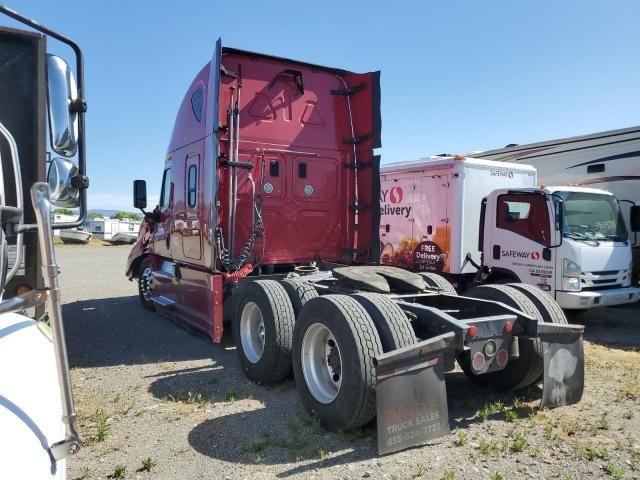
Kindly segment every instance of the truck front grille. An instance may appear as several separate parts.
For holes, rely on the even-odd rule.
[[[621,288],[627,280],[629,272],[626,270],[614,270],[604,271],[582,272],[581,275],[581,285],[583,290],[603,290],[615,288]]]

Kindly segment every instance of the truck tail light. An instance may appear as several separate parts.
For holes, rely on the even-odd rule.
[[[505,350],[500,350],[497,355],[496,357],[496,361],[499,366],[502,367],[507,363],[509,355],[507,351]]]
[[[504,328],[505,332],[510,333],[512,331],[513,327],[512,323],[508,321],[507,321]]]
[[[479,371],[483,368],[485,364],[485,360],[484,356],[481,352],[477,352],[473,357],[472,363],[474,370]]]

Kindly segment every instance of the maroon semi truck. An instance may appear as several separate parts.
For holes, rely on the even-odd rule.
[[[180,106],[164,165],[159,206],[145,214],[145,221],[127,262],[126,275],[138,280],[141,304],[206,333],[217,343],[230,322],[241,364],[247,377],[256,383],[273,383],[287,378],[293,370],[299,395],[306,410],[330,430],[345,430],[369,423],[377,413],[379,452],[389,452],[427,441],[449,432],[444,372],[453,369],[456,358],[471,380],[503,389],[515,389],[543,381],[542,406],[552,407],[580,401],[583,388],[582,326],[569,325],[551,298],[524,285],[478,287],[460,298],[444,278],[432,273],[418,274],[379,264],[379,195],[380,99],[379,72],[361,74],[222,46],[218,40],[212,60],[196,75]],[[134,181],[134,206],[146,209],[146,182]]]

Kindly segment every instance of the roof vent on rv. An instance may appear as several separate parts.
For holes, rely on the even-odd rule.
[[[515,147],[519,146],[519,144],[511,143],[509,144],[508,144],[503,148],[508,148]]]

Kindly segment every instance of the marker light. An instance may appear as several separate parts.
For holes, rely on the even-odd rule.
[[[513,327],[512,323],[508,321],[505,324],[504,330],[508,333],[512,331]]]
[[[470,327],[469,328],[467,331],[468,335],[472,337],[476,337],[478,334],[478,328],[474,325]]]

